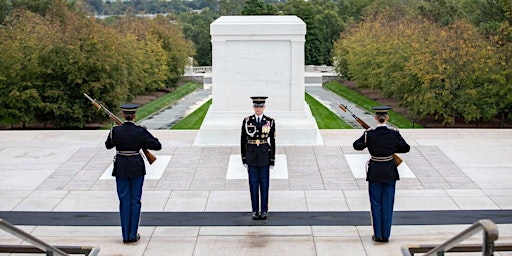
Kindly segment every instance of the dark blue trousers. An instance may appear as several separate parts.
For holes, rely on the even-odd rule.
[[[378,238],[390,238],[393,213],[394,200],[395,196],[395,189],[396,181],[390,181],[392,182],[382,183],[369,182],[369,195],[371,206],[372,223],[375,237]]]
[[[119,206],[123,240],[125,241],[132,240],[136,240],[137,236],[140,217],[141,207],[141,203],[142,189],[144,180],[144,176],[134,178],[120,178],[116,177],[116,181],[118,197],[120,202]]]
[[[248,170],[250,191],[252,207],[252,212],[268,212],[268,205],[269,183],[269,166],[249,166]],[[261,211],[260,208],[260,193],[261,195]]]

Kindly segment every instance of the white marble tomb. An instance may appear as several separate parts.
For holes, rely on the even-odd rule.
[[[212,103],[193,145],[239,145],[242,120],[246,116],[253,114],[251,96],[268,96],[265,113],[276,119],[277,143],[281,145],[322,145],[323,141],[314,118],[305,100],[304,61],[304,48],[306,29],[306,24],[296,16],[223,16],[216,20],[210,25],[212,48]]]

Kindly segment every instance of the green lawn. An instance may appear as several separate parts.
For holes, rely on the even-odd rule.
[[[180,99],[202,86],[201,84],[189,82],[179,87],[174,91],[156,99],[144,105],[137,110],[137,120],[142,120],[152,115],[157,112],[166,108]]]
[[[352,127],[314,98],[306,93],[305,98],[316,120],[319,129],[352,129]],[[370,112],[373,112],[372,107],[380,104],[366,98],[360,94],[343,86],[337,82],[332,82],[324,85],[324,87],[357,104]],[[199,129],[207,112],[209,107],[212,103],[211,99],[195,111],[174,125],[171,129]],[[392,111],[390,111],[391,120],[394,125],[400,128],[412,128],[412,122]],[[414,127],[420,127],[417,123]]]
[[[323,85],[323,86],[341,96],[372,113],[374,112],[372,108],[374,106],[379,106],[380,104],[376,102],[365,97],[357,92],[346,87],[340,84],[339,82],[334,81]],[[422,128],[422,126],[418,124],[414,123],[410,120],[402,116],[391,110],[389,113],[390,118],[390,122],[394,125],[399,128],[413,128],[413,124],[415,128]]]
[[[318,124],[319,129],[352,129],[352,127],[341,119],[334,113],[319,102],[313,97],[306,93],[305,96],[306,101],[311,109],[312,113],[316,120],[317,126]]]
[[[136,117],[137,121],[142,120],[156,113],[161,110],[166,108],[170,105],[202,86],[201,84],[189,82],[177,88],[176,90],[156,99],[138,108]],[[109,129],[113,126],[113,122],[109,122],[109,123],[101,127],[101,129]]]
[[[212,103],[211,99],[205,103],[200,107],[196,110],[174,125],[171,129],[193,129],[191,130],[199,129],[207,112],[209,108]]]
[[[352,128],[348,124],[343,121],[336,115],[311,96],[306,93],[306,101],[310,107],[312,112],[316,119],[318,125],[320,129],[343,129]],[[199,129],[206,114],[208,109],[212,102],[212,100],[211,99],[195,111],[174,125],[171,129]]]

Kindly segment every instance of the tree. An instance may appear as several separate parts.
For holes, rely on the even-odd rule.
[[[242,15],[276,15],[278,12],[277,7],[276,9],[275,5],[267,4],[262,0],[247,0],[244,7],[242,11]]]
[[[345,22],[349,23],[350,22],[359,22],[361,17],[364,16],[366,8],[375,2],[377,0],[345,0],[341,1],[336,1],[337,5],[336,11],[337,11],[339,16],[343,18]]]
[[[7,1],[8,0],[0,0],[0,24],[2,24],[7,16],[9,11],[9,5]]]
[[[179,19],[183,25],[183,29],[185,37],[189,40],[193,42],[195,47],[195,54],[194,58],[199,66],[212,66],[211,54],[212,50],[211,45],[210,24],[219,16],[213,12],[209,10],[203,10],[203,12],[199,14],[197,13],[183,13],[179,15]]]
[[[72,9],[62,0],[54,0],[46,10],[44,16],[22,9],[14,11],[0,29],[0,75],[0,119],[3,123],[24,124],[35,121],[59,127],[81,127],[87,122],[106,119],[90,110],[90,103],[83,96],[84,92],[95,98],[109,99],[103,103],[110,108],[116,107],[122,102],[128,101],[139,94],[173,85],[182,74],[186,62],[193,51],[190,43],[184,39],[179,24],[171,18],[144,19],[131,16],[122,18],[123,22],[109,21],[119,27],[107,26]]]
[[[233,15],[240,15],[244,5],[245,0],[214,0],[217,4],[217,10],[220,16]]]
[[[491,41],[495,46],[497,50],[497,54],[500,59],[499,63],[500,67],[500,76],[503,80],[497,87],[497,94],[495,95],[495,99],[497,106],[500,120],[502,125],[504,124],[506,118],[512,119],[512,109],[509,107],[512,106],[512,25],[507,21],[501,23],[495,34],[490,36]]]
[[[54,0],[11,0],[11,4],[14,10],[18,8],[23,7],[27,9],[32,12],[36,13],[42,16],[44,16],[50,7]]]
[[[147,68],[158,67],[162,67],[159,65],[150,65],[142,66],[138,68],[134,67],[134,70],[141,72],[138,77],[145,77],[148,79],[162,75],[166,76],[163,85],[170,87],[174,87],[177,81],[183,74],[185,66],[188,64],[188,58],[194,54],[192,43],[184,38],[181,27],[177,21],[171,16],[166,16],[158,15],[155,19],[139,18],[134,16],[122,17],[118,17],[114,22],[109,25],[122,34],[127,36],[134,35],[143,47],[139,50],[144,52],[141,56],[142,60],[137,61],[137,63],[146,63],[151,60],[151,56],[155,60],[161,60],[161,56],[165,56],[165,70],[153,71],[147,70]],[[154,82],[142,81],[147,87],[140,87],[151,91],[163,87]],[[144,46],[150,42],[156,43],[163,52],[156,51],[156,48]],[[136,65],[134,62],[129,65]]]
[[[88,5],[92,6],[97,14],[102,14],[103,12],[103,1],[101,0],[84,0]]]
[[[494,48],[484,39],[472,25],[462,21],[456,21],[450,25],[436,30],[431,28],[429,37],[423,45],[417,44],[416,52],[407,69],[421,81],[421,85],[418,89],[416,95],[409,98],[414,101],[413,109],[422,114],[433,114],[441,118],[444,123],[453,124],[456,117],[462,117],[467,122],[471,121],[486,120],[496,116],[498,111],[496,93],[500,85],[498,58]]]
[[[503,6],[499,1],[491,0],[461,0],[461,16],[468,20],[477,27],[485,26],[491,23],[500,22],[504,21],[506,17],[506,14],[503,10]]]
[[[43,84],[41,76],[42,69],[40,65],[40,54],[50,49],[53,42],[51,39],[54,32],[49,28],[48,24],[37,15],[27,11],[13,11],[10,17],[6,20],[4,28],[0,29],[0,54],[0,120],[4,123],[9,123],[13,124],[22,123],[25,125],[35,120],[35,114],[41,106],[42,102],[38,91]]]
[[[167,53],[168,60],[167,65],[168,70],[167,81],[167,86],[172,87],[176,86],[176,82],[182,77],[185,68],[189,63],[189,57],[194,56],[194,49],[191,41],[186,40],[182,32],[183,30],[181,24],[172,16],[163,16],[159,15],[153,20],[154,24],[152,32],[161,42],[162,49]]]
[[[344,29],[345,25],[343,20],[336,11],[336,5],[334,2],[327,0],[313,0],[309,1],[299,0],[291,0],[284,3],[277,4],[279,11],[286,15],[295,15],[302,19],[306,24],[307,28],[306,32],[305,53],[305,61],[306,65],[320,65],[324,64],[328,65],[332,65],[332,59],[331,50],[334,42],[339,38],[340,32]]]
[[[418,9],[421,15],[442,25],[447,25],[456,20],[456,18],[461,16],[461,9],[459,5],[460,1],[435,0],[426,0],[424,1],[418,1]]]
[[[336,6],[334,2],[327,0],[313,0],[316,2],[318,1],[321,6],[320,14],[316,16],[317,21],[318,25],[317,29],[320,30],[318,34],[320,43],[319,46],[319,52],[322,53],[317,64],[315,65],[332,65],[332,50],[334,42],[339,39],[340,32],[343,31],[346,25],[342,18],[338,14],[336,11]]]
[[[434,115],[446,124],[451,124],[461,116],[466,122],[492,119],[500,109],[498,96],[504,80],[501,72],[500,55],[485,38],[468,22],[457,20],[441,28],[438,23],[418,16],[411,7],[405,7],[396,2],[385,8],[378,8],[361,22],[343,33],[342,38],[335,45],[337,70],[345,72],[361,86],[381,89],[387,95],[400,99],[403,104],[421,117],[428,115]]]
[[[104,103],[108,108],[116,107],[131,97],[129,85],[134,81],[127,67],[127,59],[134,54],[125,52],[129,45],[120,35],[111,30],[105,28],[91,19],[87,18],[80,14],[69,10],[62,2],[56,3],[50,8],[46,18],[58,32],[53,37],[54,43],[48,51],[41,55],[42,74],[44,87],[39,91],[44,103],[38,114],[39,121],[50,123],[57,127],[81,127],[87,122],[92,121],[105,120],[105,117],[98,115],[90,110],[90,103],[82,96],[84,92],[96,98],[109,99]]]

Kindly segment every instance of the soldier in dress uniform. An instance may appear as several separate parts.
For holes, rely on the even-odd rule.
[[[134,124],[136,111],[138,106],[137,104],[129,103],[121,106],[123,113],[123,117],[126,121],[121,125],[116,126],[112,128],[105,142],[106,149],[110,149],[116,147],[117,152],[114,161],[114,166],[112,175],[116,177],[117,192],[120,203],[120,217],[121,221],[123,242],[128,243],[137,242],[140,238],[138,231],[140,217],[142,189],[144,180],[144,176],[146,173],[144,161],[139,150],[144,149],[160,150],[162,146],[158,139],[153,136],[145,127]]]
[[[409,152],[410,147],[404,139],[396,129],[388,127],[387,122],[389,118],[388,113],[391,107],[385,106],[380,106],[372,108],[376,111],[375,118],[377,124],[376,128],[371,128],[365,131],[363,135],[353,143],[354,150],[363,150],[367,147],[371,156],[367,168],[367,178],[369,189],[369,195],[371,206],[371,214],[374,233],[372,239],[377,242],[388,242],[390,235],[392,222],[396,180],[399,180],[397,165],[393,157],[393,153],[404,153]]]
[[[269,169],[274,167],[275,161],[275,123],[274,119],[263,114],[267,97],[263,96],[251,97],[253,104],[254,114],[246,117],[243,120],[241,130],[241,152],[242,162],[248,171],[250,192],[252,207],[252,220],[265,220],[268,216],[268,202],[269,180]]]

